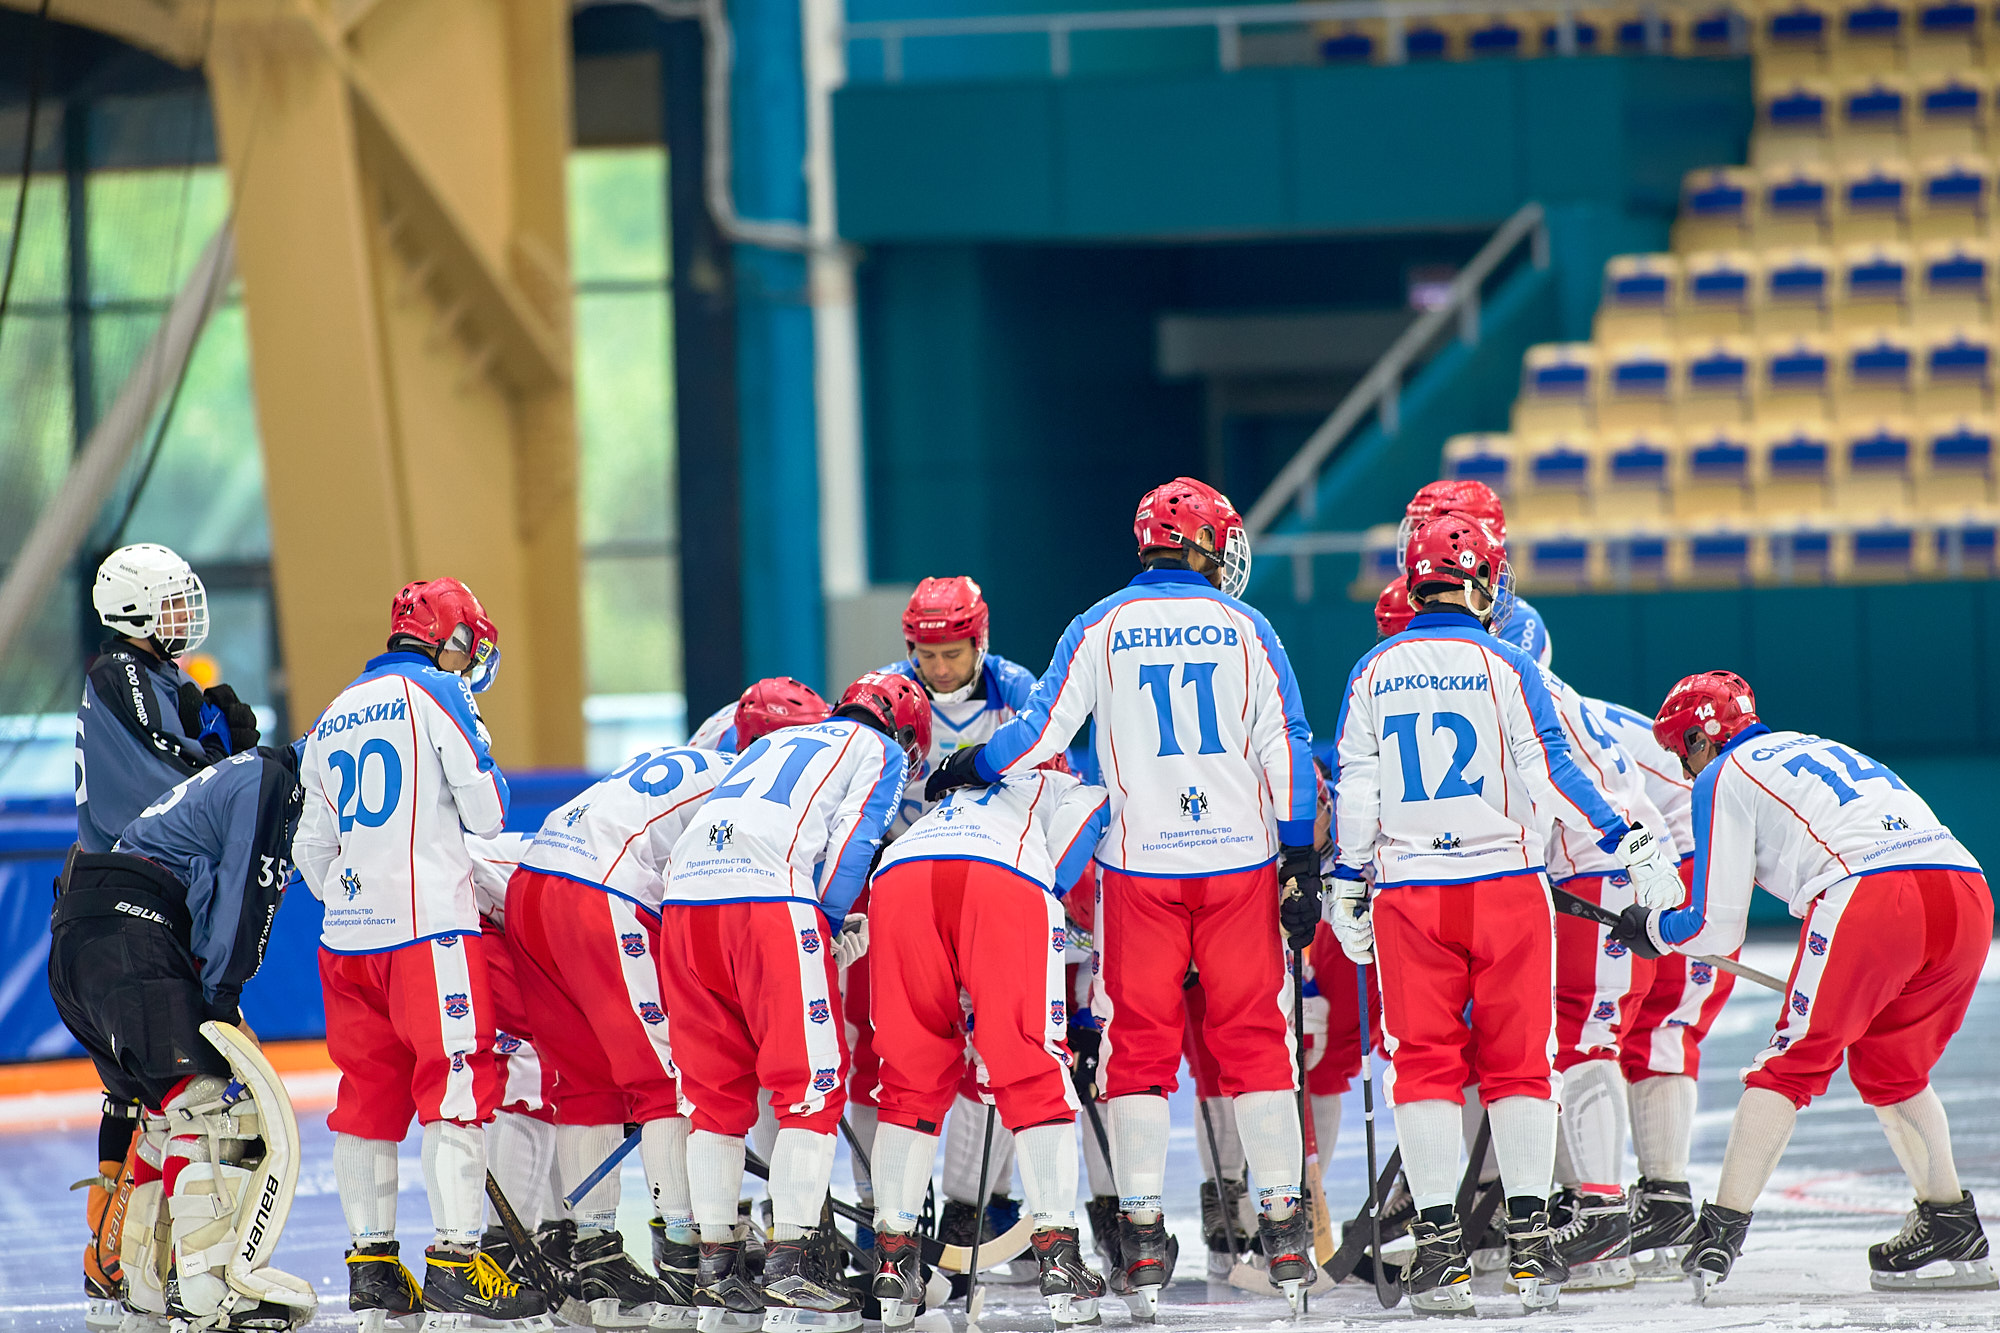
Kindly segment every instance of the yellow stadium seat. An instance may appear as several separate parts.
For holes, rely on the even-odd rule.
[[[1674,543],[1670,527],[1658,521],[1641,518],[1603,531],[1599,538],[1601,569],[1599,580],[1602,586],[1618,589],[1631,588],[1653,588],[1664,586],[1672,576]]]
[[[1759,68],[1784,77],[1809,77],[1826,69],[1837,23],[1832,6],[1810,0],[1768,0],[1755,20],[1753,44]]]
[[[1984,157],[1962,156],[1927,159],[1918,173],[1913,207],[1910,219],[1910,235],[1913,240],[1962,239],[1985,234],[1992,213],[1994,172],[1990,163]]]
[[[1599,449],[1602,455],[1594,512],[1602,520],[1624,520],[1659,517],[1667,512],[1675,456],[1680,444],[1673,431],[1656,428],[1599,436]]]
[[[1911,0],[1842,0],[1830,65],[1834,73],[1869,73],[1894,67],[1900,63],[1902,49],[1911,26]]]
[[[1824,419],[1830,415],[1834,360],[1828,340],[1820,334],[1805,333],[1775,336],[1761,341],[1754,407],[1759,421],[1778,421]]]
[[[1517,443],[1518,473],[1514,495],[1507,505],[1510,519],[1518,513],[1522,521],[1530,524],[1578,520],[1586,515],[1601,466],[1594,439],[1588,432],[1570,431],[1523,436]]]
[[[1912,484],[1914,506],[1927,510],[1990,502],[1993,495],[1996,424],[1992,418],[1981,415],[1935,417],[1925,421],[1918,433],[1916,462]]]
[[[1788,81],[1758,91],[1758,121],[1752,144],[1753,160],[1760,166],[1829,161],[1832,155],[1835,96],[1833,83],[1820,77]]]
[[[1909,149],[1917,157],[1978,153],[1985,149],[1990,111],[1990,90],[1982,73],[1973,69],[1951,69],[1915,76],[1915,99],[1909,133]]]
[[[1676,518],[1705,518],[1743,512],[1749,508],[1751,442],[1744,426],[1724,426],[1681,433],[1676,451],[1672,505]]]
[[[1843,425],[1835,435],[1834,483],[1842,506],[1852,508],[1865,504],[1902,508],[1911,504],[1917,455],[1917,430],[1908,418],[1887,418]]]
[[[1921,331],[1922,370],[1919,398],[1924,414],[1961,414],[1982,415],[1992,410],[1994,341],[1991,330],[1975,327],[1933,327]]]
[[[1675,329],[1682,337],[1719,336],[1750,332],[1759,270],[1758,255],[1748,250],[1718,250],[1690,253],[1682,267],[1681,298],[1675,312]]]
[[[1514,442],[1512,436],[1502,433],[1459,434],[1447,440],[1444,447],[1442,474],[1446,479],[1480,481],[1504,498],[1513,492],[1516,466]]]
[[[1831,581],[1844,560],[1843,543],[1844,534],[1839,524],[1828,514],[1822,512],[1770,516],[1763,525],[1768,555],[1768,575],[1778,583],[1817,583]]]
[[[1840,573],[1845,580],[1900,582],[1927,575],[1931,567],[1934,545],[1927,521],[1906,512],[1883,511],[1856,515],[1849,521],[1845,535],[1845,567]]]
[[[1820,421],[1804,421],[1759,427],[1753,438],[1750,464],[1752,507],[1759,513],[1780,513],[1816,509],[1826,504],[1832,493],[1833,445],[1828,425]]]
[[[1932,574],[1946,578],[1990,579],[2000,572],[2000,565],[1996,565],[1996,536],[2000,536],[2000,513],[1987,506],[1969,506],[1962,508],[1936,512],[1932,517],[1933,550]]]
[[[1682,371],[1681,391],[1674,419],[1683,430],[1745,422],[1751,417],[1754,398],[1755,342],[1742,336],[1691,340],[1682,344]]]
[[[1406,60],[1414,62],[1461,59],[1464,53],[1462,39],[1466,24],[1460,16],[1446,15],[1394,14],[1392,9],[1391,27],[1399,18],[1402,26]]]
[[[1838,294],[1831,308],[1832,326],[1836,331],[1908,323],[1916,258],[1910,247],[1897,243],[1849,246],[1840,253]]]
[[[1687,14],[1676,50],[1681,54],[1695,57],[1736,55],[1748,50],[1752,20],[1740,4],[1722,3],[1707,9],[1697,9]]]
[[[1462,34],[1462,52],[1466,59],[1511,59],[1535,54],[1535,36],[1539,26],[1535,21],[1536,16],[1503,12],[1495,14],[1472,16]]]
[[[1730,249],[1750,244],[1759,186],[1758,173],[1748,167],[1704,168],[1689,172],[1683,178],[1678,214],[1673,225],[1673,246],[1680,253],[1706,249]]]
[[[1367,19],[1324,22],[1314,25],[1313,31],[1321,61],[1331,64],[1379,63],[1384,57],[1384,26],[1381,20]]]
[[[1671,336],[1680,295],[1681,263],[1673,254],[1618,255],[1606,262],[1600,300],[1593,327],[1594,339],[1600,343],[1643,338],[1657,339]]]
[[[1557,343],[1532,346],[1524,356],[1522,387],[1512,411],[1512,428],[1517,435],[1525,432],[1586,428],[1591,425],[1597,375],[1597,351],[1590,343]]]
[[[1833,215],[1833,238],[1840,243],[1899,240],[1905,238],[1914,192],[1915,174],[1907,160],[1883,160],[1870,163],[1856,163],[1843,166],[1839,173],[1840,184]]]
[[[1763,257],[1760,298],[1753,311],[1755,327],[1765,335],[1822,331],[1829,322],[1828,305],[1835,292],[1835,253],[1826,247],[1801,247],[1767,254]]]
[[[1620,430],[1634,427],[1663,426],[1671,422],[1675,402],[1681,393],[1682,383],[1680,356],[1674,344],[1662,341],[1616,343],[1601,353],[1600,394],[1593,420],[1600,430]]]
[[[1908,152],[1908,131],[1913,120],[1914,90],[1908,77],[1893,70],[1878,70],[1843,80],[1838,89],[1838,112],[1834,134],[1835,156],[1842,161],[1868,161],[1885,157],[1901,157]]]
[[[1914,71],[1966,68],[1977,64],[1981,57],[1985,25],[1978,0],[1919,0],[1904,55],[1906,66]]]
[[[1682,559],[1677,581],[1708,586],[1735,585],[1750,582],[1761,574],[1764,565],[1762,533],[1743,519],[1723,516],[1685,527],[1682,542]]]
[[[1790,163],[1763,169],[1759,174],[1758,207],[1752,232],[1759,247],[1821,245],[1832,233],[1834,203],[1838,192],[1833,169],[1822,163]]]
[[[1959,241],[1938,241],[1924,246],[1921,251],[1912,306],[1912,319],[1919,323],[1980,325],[1991,322],[1993,306],[1993,264],[1991,251],[1982,243]]]
[[[1580,522],[1537,524],[1516,536],[1516,529],[1509,528],[1509,562],[1519,561],[1518,577],[1524,586],[1540,590],[1573,590],[1591,586],[1601,557],[1593,529]]]
[[[1915,341],[1905,329],[1884,327],[1846,333],[1841,344],[1835,396],[1841,418],[1850,420],[1906,414],[1913,408],[1919,364]]]

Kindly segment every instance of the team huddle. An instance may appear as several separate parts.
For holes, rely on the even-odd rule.
[[[501,1328],[895,1329],[988,1281],[1032,1283],[1057,1326],[1098,1324],[1107,1292],[1149,1323],[1180,1259],[1164,1213],[1172,1091],[1193,1078],[1207,1276],[1302,1305],[1351,1273],[1424,1313],[1471,1313],[1473,1272],[1498,1269],[1526,1311],[1554,1309],[1561,1291],[1687,1278],[1699,1295],[1728,1277],[1796,1119],[1844,1061],[1909,1177],[1916,1203],[1901,1233],[1867,1252],[1877,1289],[1995,1289],[1987,1244],[1928,1077],[1971,1002],[1993,930],[1993,902],[1978,863],[1892,770],[1833,740],[1764,726],[1750,684],[1725,670],[1687,676],[1652,716],[1578,694],[1551,670],[1547,629],[1510,585],[1500,501],[1479,483],[1433,483],[1406,510],[1402,575],[1381,592],[1377,644],[1355,665],[1333,729],[1316,740],[1278,634],[1241,599],[1251,562],[1243,519],[1218,491],[1183,477],[1145,495],[1134,519],[1140,573],[1070,622],[1041,677],[988,651],[989,608],[969,577],[925,579],[903,617],[907,654],[826,699],[790,678],[759,680],[681,745],[640,752],[531,830],[504,831],[510,798],[475,700],[498,680],[499,632],[454,578],[410,584],[395,597],[387,645],[293,746],[261,749],[253,715],[225,685],[202,690],[175,664],[207,631],[201,583],[164,547],[124,548],[100,570],[95,602],[113,637],[92,668],[78,722],[79,843],[57,885],[50,989],[108,1090],[85,1262],[92,1328],[294,1329],[317,1309],[312,1285],[271,1265],[300,1169],[297,1121],[238,1009],[293,867],[325,908],[319,963],[337,1092],[332,1166],[348,1231],[349,1306],[362,1329]],[[1698,1206],[1687,1181],[1701,1044],[1736,980],[1752,890],[1761,884],[1804,920],[1772,1040],[1747,1071],[1714,1198]],[[1369,1197],[1345,1228],[1330,1223],[1322,1173],[1357,1075],[1369,1102]],[[415,1120],[434,1235],[417,1277],[396,1242],[399,1144]],[[650,1271],[618,1229],[621,1159],[636,1149],[649,1189]],[[1371,1049],[1379,1047],[1398,1151],[1376,1172]],[[830,1192],[839,1138],[847,1139],[859,1206]],[[746,1173],[767,1182],[762,1214],[743,1199]],[[1640,1179],[1623,1179],[1628,1126]]]

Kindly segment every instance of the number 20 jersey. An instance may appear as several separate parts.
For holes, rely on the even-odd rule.
[[[371,953],[400,948],[421,940],[481,929],[464,833],[495,834],[505,821],[508,787],[490,752],[490,739],[461,677],[438,669],[420,653],[392,652],[371,659],[363,673],[325,710],[308,734],[300,770],[305,802],[294,844],[294,862],[325,909],[321,943],[332,953]]]

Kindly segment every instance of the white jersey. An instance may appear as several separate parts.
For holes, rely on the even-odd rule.
[[[1651,800],[1637,765],[1609,733],[1599,705],[1580,696],[1576,691],[1544,668],[1545,678],[1578,766],[1628,823],[1641,824],[1653,832],[1670,858],[1676,854],[1664,817]],[[1548,874],[1556,884],[1577,876],[1618,874],[1625,869],[1613,851],[1600,847],[1596,835],[1573,830],[1554,820],[1547,836]]]
[[[523,862],[525,868],[602,889],[656,914],[659,910],[672,849],[699,807],[730,771],[731,756],[696,748],[671,746],[642,752],[546,818]]]
[[[1408,884],[1451,884],[1547,870],[1543,829],[1554,820],[1611,850],[1628,830],[1628,824],[1577,766],[1541,668],[1523,649],[1499,642],[1468,612],[1451,610],[1420,613],[1405,631],[1379,643],[1359,660],[1351,675],[1336,735],[1335,833],[1338,877],[1359,878],[1372,868],[1377,890]]]
[[[1623,706],[1597,699],[1587,699],[1609,734],[1638,769],[1650,800],[1663,818],[1680,860],[1691,857],[1694,845],[1691,801],[1692,781],[1684,776],[1679,758],[1659,744],[1652,730],[1652,719]]]
[[[880,869],[910,861],[947,859],[980,861],[1009,868],[1059,897],[1066,895],[1087,866],[1109,823],[1108,793],[1066,774],[1032,769],[985,788],[957,788],[886,848]]]
[[[1893,869],[1948,868],[1980,873],[1979,863],[1893,771],[1851,748],[1815,735],[1772,731],[1756,723],[1729,742],[1694,781],[1695,865],[1689,904],[1654,919],[1658,941],[1690,954],[1729,955],[1743,942],[1752,891],[1758,884],[1787,903],[1795,917],[1804,917],[1812,900],[1846,879]]]
[[[1064,750],[1086,721],[1093,721],[1095,758],[1110,800],[1110,825],[1097,857],[1112,869],[1169,877],[1212,876],[1253,869],[1272,862],[1280,846],[1311,847],[1316,806],[1316,776],[1309,750],[1311,738],[1293,673],[1278,637],[1261,614],[1186,569],[1153,569],[1072,621],[1020,715],[998,728],[974,764],[985,781],[1030,770]]]
[[[726,781],[717,786],[671,850],[665,898],[669,904],[798,901],[818,905],[837,927],[864,887],[868,870],[902,793],[909,765],[904,749],[876,729],[845,717],[777,730],[757,740],[738,757]]]
[[[507,810],[508,788],[490,753],[489,738],[462,677],[438,669],[421,653],[393,652],[376,657],[316,721],[307,736],[300,772],[306,800],[295,840],[295,861],[309,887],[325,904],[322,945],[336,954],[378,952],[481,928],[464,832],[484,835],[500,831]]]
[[[735,719],[738,703],[733,701],[714,712],[697,727],[688,742],[688,747],[734,755],[737,750]]]
[[[480,915],[504,927],[507,889],[512,875],[532,842],[531,834],[503,832],[489,837],[467,834],[465,840],[470,857],[475,895]]]
[[[1034,675],[1023,666],[992,653],[986,653],[979,668],[980,682],[970,697],[956,701],[941,701],[932,695],[912,660],[904,659],[877,668],[880,673],[903,675],[923,689],[932,709],[932,738],[923,773],[933,772],[953,750],[987,743],[998,729],[1023,711],[1036,683]],[[913,782],[907,787],[891,832],[897,837],[933,806],[924,799],[923,783]]]

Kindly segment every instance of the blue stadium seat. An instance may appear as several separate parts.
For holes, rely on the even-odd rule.
[[[1836,151],[1841,160],[1856,161],[1903,154],[1912,100],[1909,82],[1897,73],[1879,71],[1842,83],[1839,96],[1840,119],[1836,132]]]
[[[1676,422],[1684,429],[1746,422],[1751,416],[1754,399],[1752,364],[1756,345],[1745,337],[1724,337],[1685,344],[1683,388],[1676,412]]]
[[[1988,250],[1964,241],[1941,241],[1925,246],[1920,263],[1920,278],[1913,306],[1914,317],[1918,322],[1938,324],[1987,324],[1992,318],[1993,267]]]
[[[1681,263],[1676,256],[1669,254],[1616,255],[1606,263],[1600,301],[1593,328],[1598,343],[1641,338],[1661,339],[1673,333],[1681,279]]]
[[[1833,237],[1840,243],[1901,240],[1906,233],[1914,192],[1914,172],[1905,161],[1881,161],[1846,166],[1840,173],[1841,182],[1833,224]]]
[[[1904,581],[1927,572],[1933,545],[1923,539],[1927,535],[1921,522],[1907,515],[1882,514],[1856,521],[1847,533],[1847,577],[1855,580]]]
[[[1741,427],[1720,427],[1704,431],[1683,432],[1674,495],[1674,510],[1678,517],[1699,517],[1742,512],[1749,507],[1751,442]]]
[[[1537,587],[1580,589],[1590,584],[1593,571],[1593,543],[1589,534],[1579,527],[1531,531],[1517,542],[1527,557],[1522,574]],[[1510,531],[1510,548],[1517,544]]]
[[[1657,587],[1667,582],[1671,574],[1670,559],[1671,542],[1669,532],[1661,525],[1641,522],[1605,534],[1600,541],[1605,583],[1614,588],[1633,587]]]
[[[1843,342],[1836,395],[1841,415],[1849,420],[1907,413],[1913,407],[1917,365],[1915,342],[1902,328],[1876,328],[1849,333]]]
[[[1820,72],[1825,68],[1834,26],[1831,12],[1826,6],[1805,0],[1790,4],[1771,4],[1764,12],[1756,30],[1755,46],[1760,70],[1770,77],[1798,77]]]
[[[1845,508],[1886,506],[1896,510],[1907,506],[1912,494],[1913,471],[1916,463],[1916,437],[1913,425],[1906,419],[1892,418],[1843,427],[1838,436],[1835,475]]]
[[[1919,173],[1917,195],[1910,221],[1910,234],[1915,240],[1958,239],[1983,232],[1991,213],[1993,193],[1993,169],[1985,159],[1960,155],[1927,160]]]
[[[1900,61],[1900,49],[1910,25],[1908,0],[1846,0],[1842,7],[1838,39],[1833,50],[1832,68],[1838,72],[1871,71],[1892,67]]]
[[[1555,429],[1587,428],[1591,423],[1591,412],[1596,395],[1597,352],[1590,343],[1555,343],[1532,346],[1524,356],[1522,388],[1513,408],[1514,433]]]
[[[1760,165],[1767,165],[1826,160],[1830,153],[1833,121],[1831,84],[1812,78],[1773,88],[1759,97],[1759,128],[1753,144]]]
[[[1938,516],[1933,533],[1934,552],[1932,569],[1936,574],[1948,578],[1989,579],[2000,573],[2000,564],[1996,564],[1996,538],[2000,538],[2000,517],[1990,510],[1974,509]]]
[[[1758,173],[1748,168],[1704,168],[1686,173],[1683,179],[1678,213],[1674,226],[1674,247],[1682,253],[1706,249],[1729,249],[1749,244],[1759,185]]]
[[[1760,429],[1755,440],[1751,463],[1753,507],[1761,513],[1779,513],[1818,509],[1828,502],[1832,477],[1833,449],[1827,425],[1816,421],[1792,423]]]
[[[1466,55],[1470,58],[1514,58],[1527,53],[1527,37],[1522,27],[1504,15],[1493,15],[1471,26],[1465,36]]]
[[[1983,152],[1989,95],[1983,81],[1973,71],[1947,70],[1932,74],[1917,82],[1915,117],[1910,127],[1910,151],[1917,157]]]
[[[1601,396],[1595,412],[1595,424],[1603,430],[1666,425],[1671,421],[1673,406],[1681,391],[1680,360],[1675,346],[1658,340],[1614,344],[1604,352]]]
[[[1964,68],[1977,62],[1981,44],[1981,15],[1977,0],[1929,0],[1918,4],[1916,17],[1905,52],[1905,62],[1910,69],[1923,71]]]
[[[1691,253],[1684,262],[1681,300],[1674,319],[1676,331],[1682,336],[1722,336],[1746,332],[1752,328],[1759,265],[1756,253],[1743,250],[1716,250]]]
[[[1981,415],[1991,410],[1994,346],[1992,334],[1981,328],[1954,328],[1927,331],[1923,343],[1924,374],[1920,394],[1924,412]]]
[[[1598,462],[1594,439],[1586,432],[1560,432],[1526,437],[1516,441],[1519,466],[1515,494],[1508,507],[1510,517],[1517,513],[1529,524],[1569,520],[1583,516],[1588,510],[1588,501],[1597,484]]]
[[[1928,419],[1919,434],[1919,453],[1913,488],[1917,507],[1927,510],[1990,502],[1993,493],[1995,425],[1989,417],[1969,416]]]
[[[1759,247],[1821,245],[1832,234],[1833,208],[1837,190],[1831,169],[1819,163],[1790,163],[1764,169],[1760,174],[1760,207],[1753,229]]]
[[[1514,489],[1515,450],[1512,436],[1500,433],[1477,433],[1453,436],[1444,445],[1442,475],[1447,479],[1477,481],[1487,485],[1505,499]]]
[[[1780,583],[1815,583],[1829,581],[1836,573],[1836,552],[1840,534],[1832,521],[1824,515],[1794,515],[1772,520],[1765,529],[1771,577]]]
[[[1757,575],[1761,542],[1757,531],[1742,522],[1724,518],[1695,526],[1686,532],[1684,578],[1690,581],[1713,584],[1738,584],[1751,581]]]
[[[1802,247],[1765,256],[1762,297],[1754,312],[1756,327],[1765,334],[1808,333],[1824,329],[1829,321],[1828,304],[1834,293],[1834,253],[1825,247]]]
[[[1763,342],[1756,408],[1759,418],[1776,421],[1824,419],[1830,414],[1833,360],[1826,338],[1813,334],[1795,334],[1768,339]]]
[[[1657,517],[1667,512],[1668,498],[1673,480],[1673,462],[1679,439],[1671,432],[1655,427],[1600,438],[1602,469],[1594,510],[1599,519],[1623,519]]]
[[[1846,247],[1840,254],[1840,299],[1832,306],[1832,320],[1835,330],[1849,330],[1873,326],[1907,323],[1911,307],[1912,271],[1915,265],[1914,253],[1905,245],[1893,243]]]

